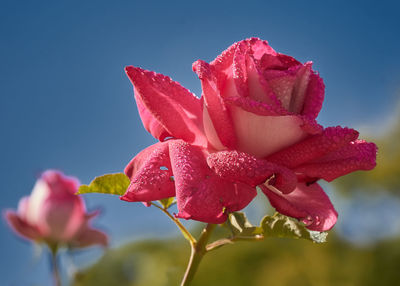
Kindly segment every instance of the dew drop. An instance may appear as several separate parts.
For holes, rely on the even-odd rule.
[[[301,221],[307,226],[311,225],[313,222],[313,218],[309,215]]]
[[[314,220],[315,218],[315,225],[317,225],[317,226],[321,224],[321,220],[319,216],[315,216]]]

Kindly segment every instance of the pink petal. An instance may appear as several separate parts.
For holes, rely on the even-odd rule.
[[[304,139],[308,135],[302,128],[303,121],[298,116],[262,116],[246,111],[239,107],[231,106],[231,112],[238,141],[237,149],[244,152],[251,154],[257,157],[262,158],[288,147]]]
[[[320,186],[316,182],[308,186],[304,183],[299,183],[294,191],[289,194],[283,194],[273,188],[274,187],[262,185],[261,188],[268,198],[272,206],[279,212],[285,215],[296,218],[302,221],[306,224],[308,229],[316,231],[326,231],[331,229],[335,225],[338,215],[328,197]]]
[[[44,172],[43,172],[41,176],[41,179],[47,183],[47,184],[51,190],[51,194],[57,194],[59,195],[64,194],[68,196],[70,195],[74,195],[77,191],[79,187],[80,183],[78,179],[74,177],[64,175],[62,172],[55,170],[48,170]]]
[[[302,112],[303,115],[308,116],[312,118],[316,118],[321,110],[324,98],[325,86],[322,79],[317,73],[313,72],[311,73],[306,93],[306,98],[304,102],[304,106]]]
[[[190,143],[196,144],[200,146],[207,146],[207,141],[204,135],[202,124],[202,102],[186,89],[182,87],[179,83],[172,81],[169,77],[159,74],[131,66],[125,68],[125,70],[135,88],[135,94],[142,102],[148,111],[143,121],[150,129],[149,122],[153,121],[147,117],[152,116],[162,125],[166,132],[176,138],[182,139]],[[160,136],[159,132],[154,135]]]
[[[27,214],[29,206],[29,196],[25,196],[20,199],[18,206],[18,211],[17,209],[18,215],[22,220],[27,220]]]
[[[235,97],[229,97],[224,99],[225,102],[232,105],[239,107],[245,111],[253,113],[257,115],[268,116],[273,116],[282,115],[275,107],[269,104],[255,100],[249,97],[245,98],[237,96]],[[283,115],[287,115],[289,113],[284,111]]]
[[[237,97],[244,99],[250,98],[254,101],[264,103],[277,114],[282,114],[284,111],[281,106],[280,102],[267,82],[264,78],[262,68],[260,65],[260,61],[255,58],[254,51],[252,45],[253,44],[259,48],[263,48],[265,44],[264,42],[257,39],[251,39],[237,43],[232,61],[231,70],[225,71],[227,78],[226,82],[221,90],[223,99]],[[271,56],[266,54],[263,56]],[[260,47],[256,44],[259,43]]]
[[[78,231],[85,222],[85,211],[82,197],[71,194],[71,197],[53,197],[51,196],[44,201],[41,207],[37,224],[43,235],[55,241],[69,241]]]
[[[282,66],[289,68],[297,66],[302,64],[294,58],[290,56],[284,54],[278,53],[277,52],[276,58],[278,58],[282,64]]]
[[[219,73],[223,73],[226,69],[230,69],[232,63],[236,48],[238,44],[239,43],[234,43],[219,55],[215,60],[210,63]]]
[[[134,157],[125,169],[125,174],[130,178],[131,182],[125,194],[120,199],[131,202],[140,201],[147,202],[175,196],[175,188],[172,176],[173,176],[169,156],[169,150],[168,146],[172,140],[169,141],[157,143],[147,148]]]
[[[94,229],[90,227],[85,227],[81,232],[78,237],[77,237],[71,242],[71,246],[76,247],[86,247],[94,245],[100,245],[104,247],[108,245],[109,241],[108,240],[108,236],[103,232],[96,229]]]
[[[274,50],[268,43],[267,41],[262,40],[258,38],[251,38],[244,41],[248,42],[251,47],[253,55],[254,55],[255,59],[259,60],[260,59],[265,55],[267,54],[268,55],[276,56],[277,54]]]
[[[249,97],[248,78],[246,60],[249,47],[245,41],[240,41],[236,47],[235,53],[233,59],[233,63],[232,67],[233,71],[233,79],[236,89],[237,93],[242,97]]]
[[[175,140],[170,142],[170,154],[172,167],[176,185],[176,191],[177,205],[179,212],[177,217],[188,219],[192,219],[204,222],[218,224],[225,221],[229,212],[237,211],[242,209],[253,199],[256,194],[255,188],[242,184],[235,184],[222,179],[213,172],[207,165],[205,155],[199,147],[193,146],[179,140]]]
[[[206,136],[215,149],[221,149],[222,145],[231,148],[235,148],[236,143],[236,139],[231,118],[223,100],[222,99],[217,86],[217,79],[214,75],[212,67],[205,62],[198,60],[193,65],[193,69],[199,77],[201,81],[205,106],[203,110],[203,122]]]
[[[30,240],[37,240],[41,238],[41,235],[39,231],[36,227],[34,227],[29,224],[16,213],[12,211],[8,210],[6,210],[4,215],[6,220],[8,224],[15,233],[24,238]]]
[[[222,151],[210,154],[207,158],[207,163],[212,170],[222,178],[232,182],[243,183],[254,187],[263,183],[272,176],[275,174],[274,183],[270,182],[268,183],[272,184],[283,193],[288,193],[294,190],[297,183],[297,179],[295,173],[290,170],[262,159],[258,159],[251,155],[243,152],[233,151]]]
[[[321,157],[333,151],[341,148],[358,137],[358,131],[351,129],[338,126],[336,127],[329,127],[323,130],[322,134],[312,136],[298,143],[291,146],[268,157],[267,158],[268,161],[291,168],[295,167],[310,161]]]
[[[311,62],[307,62],[307,63],[301,66],[296,75],[296,81],[293,88],[293,94],[289,105],[289,109],[288,110],[294,114],[299,114],[302,112],[307,94],[308,93],[306,93],[312,72],[312,64]]]
[[[308,116],[304,115],[300,115],[298,116],[303,122],[303,123],[301,127],[304,131],[311,135],[314,135],[322,133],[323,129],[322,125],[318,124],[318,122],[314,119]]]
[[[281,103],[282,107],[286,110],[290,112],[290,106],[292,99],[294,96],[294,88],[296,81],[296,73],[291,71],[271,70],[267,70],[264,74],[264,78],[268,79],[268,84],[275,94]]]
[[[313,162],[301,165],[294,170],[297,172],[302,173],[311,178],[321,178],[329,182],[339,177],[358,170],[372,170],[376,165],[376,156],[377,148],[374,143],[370,143],[360,140],[355,140],[357,141],[351,142],[344,147],[338,150],[332,152],[323,157],[318,159]]]
[[[141,97],[137,96],[138,92],[136,90],[135,92],[135,98],[139,114],[142,120],[144,126],[146,130],[156,138],[161,141],[163,141],[168,137],[172,137],[172,136],[165,128],[153,115],[147,108],[143,103]]]

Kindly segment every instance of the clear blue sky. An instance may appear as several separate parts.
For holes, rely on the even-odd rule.
[[[0,172],[1,192],[0,209],[16,207],[20,197],[29,194],[37,175],[46,168],[57,168],[88,183],[93,177],[105,173],[121,171],[132,156],[154,141],[141,125],[133,98],[132,88],[122,69],[127,65],[134,65],[166,74],[200,96],[200,84],[190,66],[197,58],[209,61],[234,42],[254,35],[267,40],[276,50],[293,56],[302,61],[312,60],[326,83],[326,98],[319,120],[326,125],[357,125],[374,123],[385,118],[399,94],[400,72],[399,3],[395,1],[182,1],[10,1],[1,0],[0,5]],[[86,197],[90,207],[102,205],[105,214],[97,221],[97,225],[109,230],[115,242],[152,232],[151,224],[157,224],[159,232],[170,231],[169,222],[154,210],[149,210],[139,205],[121,202],[117,199],[94,195]],[[39,265],[33,272],[30,267],[31,251],[29,244],[17,240],[2,221],[0,227],[0,266],[2,285],[30,285],[29,281],[46,284],[47,269]]]

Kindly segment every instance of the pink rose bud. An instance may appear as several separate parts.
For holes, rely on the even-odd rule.
[[[78,180],[72,177],[65,176],[60,172],[52,170],[48,170],[43,173],[36,183],[30,196],[22,198],[19,203],[18,211],[16,212],[10,210],[6,211],[6,218],[10,226],[16,233],[25,238],[31,240],[41,242],[61,244],[67,244],[73,247],[83,247],[91,245],[98,244],[105,246],[108,244],[108,239],[106,234],[89,226],[89,220],[98,214],[97,213],[89,214],[86,213],[84,202],[80,196],[74,195],[78,190],[79,184]]]
[[[213,223],[223,223],[227,218],[228,213],[243,209],[256,196],[256,186],[261,188],[277,211],[305,222],[310,230],[324,231],[333,227],[337,219],[337,214],[328,197],[317,182],[320,178],[329,181],[357,170],[369,170],[375,167],[377,149],[375,144],[359,140],[357,131],[339,126],[324,128],[316,122],[324,97],[324,83],[312,67],[311,61],[303,64],[291,57],[274,51],[265,40],[251,38],[234,44],[209,64],[200,60],[193,63],[193,69],[201,79],[202,95],[200,99],[169,77],[132,66],[126,68],[127,75],[133,83],[136,102],[145,128],[156,138],[162,141],[140,152],[126,167],[125,172],[132,182],[122,199],[128,201],[140,201],[145,202],[176,196],[179,217]]]

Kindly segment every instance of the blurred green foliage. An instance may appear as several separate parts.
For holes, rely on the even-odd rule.
[[[327,244],[314,244],[308,241],[277,238],[272,238],[259,242],[241,242],[225,246],[206,255],[193,282],[192,286],[217,285],[244,285],[248,286],[257,285],[280,286],[288,285],[305,286],[313,285],[318,286],[357,285],[364,286],[387,285],[399,285],[400,247],[400,239],[382,242],[366,248],[357,248],[350,244],[346,243],[331,235]],[[73,286],[93,285],[145,286],[178,285],[183,275],[189,254],[189,246],[185,240],[171,240],[159,241],[145,241],[132,243],[116,249],[109,250],[100,261],[91,267],[77,274]]]

